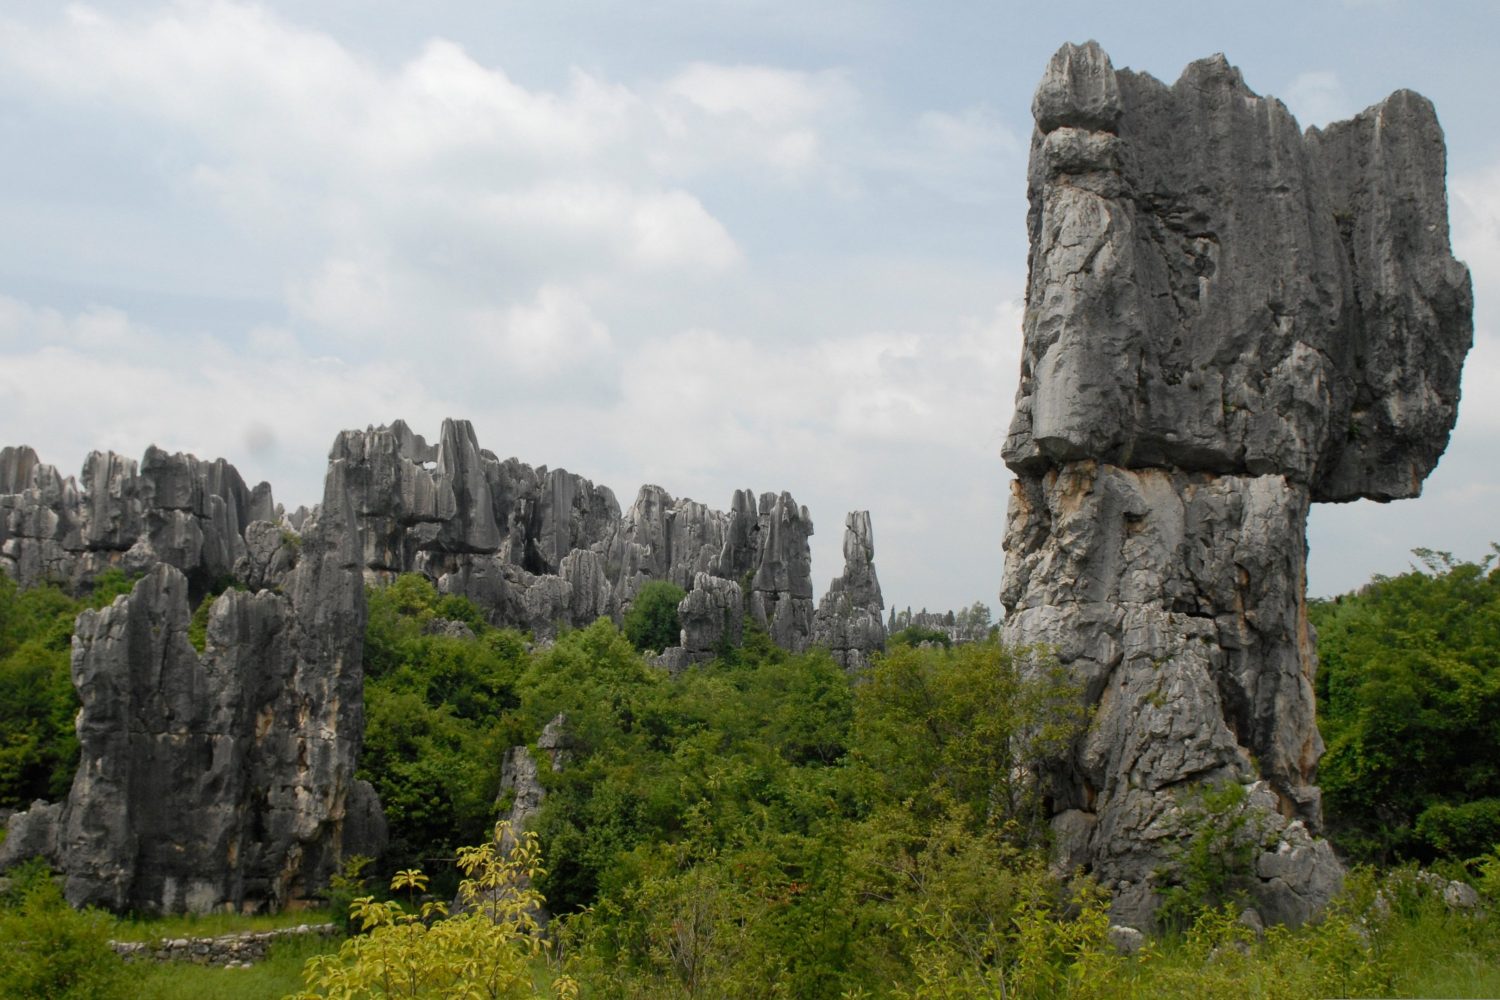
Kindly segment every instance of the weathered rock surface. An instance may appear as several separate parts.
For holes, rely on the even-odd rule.
[[[694,662],[703,662],[718,656],[726,649],[741,646],[743,637],[744,605],[740,584],[701,571],[694,578],[692,588],[677,606],[682,638],[680,643]]]
[[[843,550],[845,565],[842,575],[834,579],[814,614],[812,643],[829,649],[836,661],[847,670],[860,670],[868,666],[870,654],[885,649],[886,632],[882,617],[883,599],[873,560],[874,554],[873,532],[868,511],[854,511],[847,514]]]
[[[1236,781],[1250,787],[1272,846],[1259,860],[1259,910],[1269,919],[1296,924],[1317,912],[1338,887],[1341,872],[1326,843],[1315,838],[1322,816],[1314,774],[1322,750],[1313,713],[1314,644],[1304,611],[1305,523],[1310,502],[1413,497],[1443,451],[1456,414],[1460,368],[1472,337],[1469,273],[1449,252],[1442,135],[1429,102],[1404,90],[1346,122],[1303,133],[1280,101],[1255,96],[1222,56],[1193,63],[1174,86],[1112,66],[1096,44],[1059,50],[1037,91],[1029,181],[1031,254],[1020,389],[1004,456],[1015,474],[1006,534],[1005,631],[1011,642],[1053,644],[1097,707],[1089,732],[1056,771],[1050,791],[1061,858],[1088,866],[1116,892],[1116,920],[1138,927],[1150,924],[1156,874],[1178,840],[1179,794],[1203,782]]]
[[[424,572],[444,591],[469,596],[498,624],[527,628],[546,639],[561,626],[582,627],[603,616],[620,620],[644,582],[667,579],[686,590],[683,650],[673,662],[690,663],[709,658],[727,637],[736,643],[747,613],[783,647],[799,652],[811,642],[814,606],[808,539],[814,529],[810,516],[787,494],[736,492],[727,512],[687,499],[675,499],[660,486],[645,485],[623,513],[611,490],[563,470],[534,469],[513,458],[503,461],[479,446],[469,422],[447,420],[434,446],[400,422],[341,434],[332,457],[344,467],[341,485],[355,511],[365,578],[376,581],[401,572]],[[869,560],[867,578],[856,585],[866,589],[875,579]]]
[[[222,459],[207,462],[186,454],[170,454],[151,446],[140,463],[114,453],[90,453],[77,480],[62,477],[55,467],[42,463],[31,447],[0,448],[0,568],[24,587],[51,580],[74,590],[85,589],[98,573],[113,567],[140,574],[160,562],[173,566],[186,574],[194,599],[245,573],[276,584],[289,568],[289,560],[265,549],[266,539],[259,538],[253,554],[246,536],[252,522],[279,522],[267,483],[248,489],[236,469]]]
[[[544,726],[538,738],[535,754],[529,746],[510,747],[503,756],[497,802],[501,809],[500,819],[509,823],[513,835],[525,831],[544,803],[547,793],[540,779],[539,757],[553,773],[562,771],[571,758],[574,745],[568,729],[568,718],[560,712]]]
[[[305,523],[295,567],[284,573],[282,592],[227,590],[211,605],[205,651],[200,655],[186,635],[192,608],[189,577],[171,561],[156,561],[130,592],[108,607],[78,616],[71,671],[83,705],[77,722],[81,758],[68,799],[11,818],[11,834],[0,848],[0,868],[40,853],[66,876],[65,893],[72,904],[151,912],[278,907],[323,887],[344,853],[380,853],[385,827],[373,789],[353,778],[363,728],[362,667],[365,604],[352,511],[343,496],[331,490],[317,517]],[[238,478],[224,463],[203,463],[151,451],[138,477],[132,464],[95,455],[86,467],[88,537],[181,558],[188,551],[137,525],[170,525],[175,537],[194,539],[189,566],[214,571],[244,538],[231,530],[252,512],[250,502],[238,507]],[[134,507],[130,498],[143,495],[153,502]]]

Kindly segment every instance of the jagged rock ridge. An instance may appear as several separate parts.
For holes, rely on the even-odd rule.
[[[247,488],[239,473],[223,459],[208,462],[150,447],[140,463],[112,452],[91,452],[78,479],[61,476],[54,466],[42,463],[33,449],[23,446],[0,449],[0,568],[24,587],[51,580],[75,591],[88,585],[98,573],[113,567],[140,574],[163,562],[187,575],[194,598],[231,579],[246,581],[283,574],[289,557],[279,551],[281,514],[274,506],[269,484]]]
[[[1347,122],[1302,132],[1281,102],[1253,94],[1221,55],[1191,64],[1174,86],[1113,66],[1099,46],[1061,48],[1037,89],[1029,181],[1030,268],[1020,389],[1003,456],[1015,474],[1006,533],[1005,630],[1010,641],[1053,643],[1097,707],[1094,723],[1051,787],[1060,852],[1116,890],[1117,916],[1127,922],[1149,922],[1156,875],[1177,832],[1181,791],[1203,781],[1240,780],[1268,819],[1271,848],[1259,859],[1260,907],[1270,919],[1297,923],[1317,911],[1338,885],[1338,865],[1316,833],[1322,818],[1314,772],[1322,749],[1313,713],[1314,643],[1304,614],[1305,522],[1310,502],[1413,497],[1443,451],[1456,415],[1460,369],[1473,335],[1468,271],[1449,253],[1443,138],[1429,101],[1402,90]]]
[[[423,572],[444,591],[472,598],[496,624],[523,627],[545,637],[561,626],[583,627],[600,617],[621,618],[645,581],[669,580],[688,592],[679,609],[683,629],[681,645],[668,660],[675,665],[709,659],[726,644],[736,645],[747,614],[782,647],[801,652],[815,637],[809,542],[814,528],[809,514],[788,494],[736,491],[726,512],[689,499],[675,499],[659,486],[645,485],[625,511],[608,488],[562,469],[533,468],[480,447],[469,421],[445,420],[437,444],[430,445],[399,420],[390,425],[343,432],[333,448],[333,464],[357,514],[365,575],[374,581],[402,572]],[[883,632],[857,629],[852,638],[829,625],[817,633],[837,642],[843,661],[853,648],[855,664],[883,644]],[[880,608],[879,585],[856,581],[853,606]],[[864,576],[874,581],[868,514],[863,523]]]

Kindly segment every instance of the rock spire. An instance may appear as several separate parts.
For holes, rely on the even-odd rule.
[[[1314,775],[1322,749],[1313,710],[1314,643],[1305,613],[1305,526],[1309,503],[1415,496],[1444,449],[1456,415],[1461,365],[1472,339],[1470,276],[1449,250],[1443,138],[1432,105],[1403,90],[1345,122],[1303,132],[1279,100],[1256,96],[1222,55],[1194,62],[1173,86],[1113,65],[1093,42],[1056,53],[1036,93],[1029,179],[1030,265],[1020,387],[1003,457],[1014,473],[1005,544],[1005,633],[1012,642],[1053,644],[1096,708],[1093,725],[1052,781],[1051,798],[1062,857],[1091,868],[1115,892],[1119,920],[1149,922],[1155,885],[1191,786],[1232,780],[1248,787],[1268,839],[1258,862],[1260,909],[1270,919],[1297,923],[1314,914],[1336,889],[1340,868],[1318,832],[1322,813]]]

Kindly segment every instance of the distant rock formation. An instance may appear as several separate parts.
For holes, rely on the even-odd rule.
[[[420,572],[434,580],[441,591],[465,595],[487,612],[493,624],[528,628],[541,638],[553,635],[560,626],[582,627],[601,617],[620,619],[645,581],[669,580],[689,592],[679,611],[684,626],[682,646],[671,662],[690,663],[712,658],[726,641],[737,645],[746,613],[782,647],[801,652],[812,640],[814,610],[810,560],[811,517],[789,494],[735,492],[728,512],[688,499],[676,500],[659,486],[645,485],[623,513],[612,491],[564,470],[532,467],[481,448],[469,421],[445,420],[437,444],[430,445],[399,420],[390,425],[343,432],[333,448],[332,463],[356,513],[365,576],[376,581],[404,572]]]
[[[55,467],[42,463],[33,449],[24,446],[0,448],[0,568],[24,587],[51,580],[77,592],[105,569],[118,568],[135,575],[163,562],[185,573],[194,600],[233,579],[279,579],[289,559],[280,549],[279,518],[268,483],[248,489],[237,471],[222,458],[208,463],[186,454],[169,454],[151,446],[140,463],[111,452],[92,452],[85,461],[80,478],[62,477]],[[247,534],[254,522],[264,522],[247,541]]]
[[[999,628],[994,622],[991,608],[983,602],[977,602],[958,611],[930,612],[925,608],[915,612],[909,607],[901,611],[892,608],[886,627],[888,637],[909,629],[938,633],[945,637],[949,645],[983,641],[996,637]]]
[[[623,514],[611,490],[563,470],[537,469],[479,448],[469,422],[447,420],[432,446],[402,423],[341,433],[331,449],[322,504],[288,514],[273,504],[269,485],[248,488],[232,465],[149,448],[140,464],[113,453],[91,453],[78,480],[61,475],[26,446],[0,449],[0,569],[26,587],[49,581],[79,593],[111,567],[142,576],[129,595],[77,621],[72,670],[83,704],[78,723],[82,757],[69,797],[10,817],[0,869],[40,854],[66,876],[70,902],[152,912],[277,907],[322,889],[345,855],[381,853],[386,833],[375,790],[353,777],[363,730],[364,585],[407,572],[424,573],[445,592],[468,596],[498,625],[528,627],[544,640],[563,627],[621,618],[646,580],[670,580],[688,591],[680,606],[681,644],[663,652],[662,662],[677,670],[741,644],[746,616],[787,650],[802,651],[815,639],[810,557],[811,517],[787,494],[736,492],[726,513],[647,485]],[[867,514],[861,516],[831,608],[849,611],[819,632],[852,667],[880,644],[859,616],[880,609]],[[205,596],[222,590],[209,614],[206,650],[200,655],[187,638],[192,611]],[[531,760],[507,759],[511,772]]]
[[[366,612],[363,584],[347,498],[331,489],[318,516],[307,524],[280,577],[280,592],[227,590],[212,603],[203,654],[189,642],[190,571],[212,573],[248,551],[238,530],[251,509],[233,504],[239,478],[231,467],[150,451],[140,478],[131,463],[93,455],[85,469],[85,504],[31,507],[35,511],[86,512],[78,523],[83,537],[112,539],[113,549],[72,548],[75,537],[21,537],[19,568],[29,568],[28,552],[48,553],[60,579],[80,580],[106,563],[96,552],[161,553],[132,591],[108,607],[78,616],[71,671],[83,705],[77,722],[81,759],[67,800],[12,816],[9,836],[0,848],[0,868],[40,853],[66,876],[65,895],[72,904],[149,912],[273,909],[323,888],[345,854],[382,851],[385,828],[373,788],[353,777],[363,729],[361,660]],[[54,498],[78,495],[26,454],[31,470],[9,482]],[[164,546],[151,524],[175,524],[190,546]],[[90,479],[89,470],[116,470]]]
[[[1015,473],[1006,534],[1005,633],[1012,642],[1054,644],[1096,707],[1094,722],[1050,789],[1061,853],[1116,891],[1116,919],[1141,925],[1151,918],[1156,877],[1182,814],[1178,793],[1199,783],[1232,780],[1247,785],[1271,821],[1269,848],[1259,861],[1261,911],[1268,919],[1297,923],[1316,913],[1338,886],[1340,870],[1326,842],[1315,838],[1322,817],[1315,773],[1322,750],[1313,708],[1314,641],[1304,613],[1305,521],[1310,502],[1414,497],[1444,449],[1455,418],[1461,365],[1472,338],[1469,273],[1449,252],[1443,137],[1429,101],[1402,90],[1350,120],[1303,133],[1282,103],[1253,94],[1222,56],[1192,63],[1174,86],[1113,66],[1096,43],[1060,49],[1037,89],[1029,181],[1030,268],[1020,389],[1003,457]]]
[[[847,515],[843,549],[845,564],[842,575],[834,579],[814,615],[812,636],[814,644],[828,648],[837,662],[847,670],[856,671],[868,667],[870,654],[885,649],[886,632],[882,618],[883,598],[874,564],[873,532],[868,511],[854,511]]]

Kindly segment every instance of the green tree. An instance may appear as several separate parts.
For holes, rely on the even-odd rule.
[[[685,596],[683,589],[670,581],[654,580],[645,583],[637,593],[624,619],[624,633],[636,650],[651,650],[659,652],[680,643],[680,625],[677,608]]]
[[[1456,560],[1446,553],[1418,550],[1425,569],[1374,581],[1359,592],[1309,606],[1309,616],[1318,631],[1320,667],[1317,683],[1319,718],[1327,748],[1318,772],[1330,828],[1339,846],[1360,860],[1469,858],[1500,842],[1500,663],[1500,572],[1493,556],[1477,563]]]
[[[402,867],[420,863],[423,858],[451,854],[461,844],[478,839],[493,820],[500,757],[506,747],[522,741],[522,729],[515,714],[520,705],[516,682],[529,663],[523,638],[513,631],[490,628],[469,600],[439,593],[428,579],[412,573],[368,592],[369,620],[366,633],[365,728],[359,775],[372,782],[380,796],[391,831],[386,865]],[[436,619],[461,620],[477,633],[472,639],[427,630]]]
[[[947,648],[897,646],[878,659],[857,692],[855,715],[855,745],[858,759],[869,768],[891,800],[906,801],[919,816],[937,817],[956,804],[968,808],[975,822],[982,825],[1017,824],[1022,836],[1035,842],[1043,828],[1038,787],[1041,770],[1064,752],[1086,719],[1078,689],[1051,657],[1012,650],[994,639]]]

